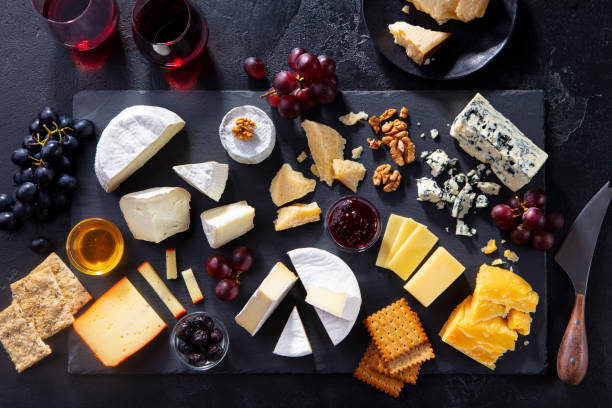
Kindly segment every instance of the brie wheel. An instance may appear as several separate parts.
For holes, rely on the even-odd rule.
[[[265,112],[254,106],[247,105],[234,108],[227,113],[221,122],[219,129],[219,135],[224,148],[232,159],[240,163],[247,164],[257,164],[269,157],[275,147],[276,135],[274,124]],[[254,130],[254,137],[250,140],[239,140],[233,135],[232,130],[237,119],[243,117],[245,117],[253,121],[258,126]]]

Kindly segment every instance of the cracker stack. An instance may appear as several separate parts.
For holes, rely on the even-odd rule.
[[[354,374],[354,377],[392,396],[397,398],[402,388],[404,383],[415,384],[422,363],[435,357],[433,350],[423,329],[419,317],[408,305],[405,299],[401,298],[397,301],[366,318],[364,323],[372,339]]]
[[[51,348],[42,341],[54,335],[74,322],[74,316],[82,306],[91,300],[91,296],[68,267],[56,254],[52,252],[50,256],[25,277],[11,284],[11,288],[13,299],[12,304],[0,313],[0,341],[12,360],[18,372],[21,372],[51,353]]]

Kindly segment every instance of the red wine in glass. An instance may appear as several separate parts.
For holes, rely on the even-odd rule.
[[[135,41],[139,51],[150,61],[165,68],[178,68],[188,63],[198,56],[205,46],[208,38],[208,29],[206,21],[198,7],[189,0],[137,0],[132,13],[132,27]]]

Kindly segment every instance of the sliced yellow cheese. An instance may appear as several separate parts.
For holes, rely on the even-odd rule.
[[[417,65],[422,65],[426,59],[430,58],[441,45],[450,38],[451,33],[433,31],[417,26],[412,25],[401,21],[388,25],[389,32],[393,35],[395,43],[405,48],[407,54]]]
[[[398,250],[408,239],[417,228],[418,227],[423,225],[419,223],[410,218],[404,218],[404,219],[396,236],[392,243],[391,247],[389,251],[388,256],[385,262],[385,267],[390,269],[389,264],[392,258],[394,257]]]
[[[277,219],[273,221],[276,231],[279,231],[289,229],[309,223],[319,221],[320,219],[321,210],[316,202],[308,204],[295,204],[281,208],[277,212]]]
[[[145,262],[137,269],[140,273],[154,290],[168,308],[175,318],[178,318],[187,312],[161,279],[149,262]]]
[[[515,309],[511,309],[507,317],[507,324],[509,328],[514,330],[518,332],[518,334],[525,336],[529,335],[532,319],[529,313],[521,312]]]
[[[272,200],[277,206],[281,206],[284,204],[302,197],[315,190],[316,184],[315,180],[304,177],[302,173],[294,170],[292,168],[289,164],[285,163],[281,167],[275,176],[272,180],[269,190]]]
[[[332,165],[334,159],[342,159],[346,141],[335,129],[317,122],[308,120],[304,120],[301,125],[304,130],[305,130],[311,155],[315,163],[317,173],[319,174],[320,180],[326,183],[330,186],[333,184],[334,176]]]
[[[385,267],[392,247],[396,239],[398,233],[406,218],[392,213],[389,217],[383,236],[375,264],[379,267]]]
[[[484,264],[480,268],[477,276],[474,297],[480,298],[495,303],[501,304],[509,308],[528,313],[535,311],[539,300],[539,296],[523,278],[508,270]]]
[[[405,241],[401,245],[393,255],[388,263],[387,268],[393,271],[401,278],[405,280],[410,276],[437,242],[439,239],[424,226],[419,224]]]
[[[307,288],[307,295],[305,301],[313,306],[323,310],[338,317],[345,319],[350,319],[347,316],[350,310],[351,305],[347,301],[347,294],[339,292],[333,291],[327,288],[312,285]]]
[[[166,252],[166,275],[167,279],[177,279],[178,275],[177,274],[176,250],[172,249],[167,249]]]
[[[363,164],[355,161],[349,160],[334,159],[332,165],[334,173],[334,178],[338,180],[348,188],[355,193],[357,192],[357,187],[359,182],[362,181],[366,173],[366,169]]]
[[[106,366],[116,366],[143,347],[159,334],[167,326],[127,278],[124,277],[103,295],[85,312],[74,321],[74,329],[101,362]]]
[[[198,284],[193,273],[192,269],[188,269],[181,272],[182,275],[189,294],[192,300],[193,304],[195,304],[203,300],[204,297]]]
[[[413,296],[426,308],[457,279],[466,268],[458,261],[443,247],[438,247],[431,256],[408,282],[404,287]]]

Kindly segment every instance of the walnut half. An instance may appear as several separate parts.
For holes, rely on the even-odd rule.
[[[384,164],[377,167],[373,175],[372,181],[375,186],[383,185],[383,192],[391,192],[397,190],[401,182],[402,177],[398,170],[391,171],[391,164]]]

